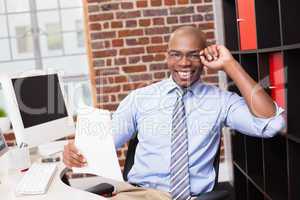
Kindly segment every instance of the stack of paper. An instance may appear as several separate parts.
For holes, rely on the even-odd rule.
[[[88,165],[82,168],[75,168],[72,170],[76,173],[89,173],[108,178],[120,181],[123,181],[123,179],[114,144],[112,133],[111,115],[109,111],[105,110],[98,109],[90,107],[86,107],[78,112],[75,140],[75,144],[78,149],[82,155],[86,158]]]

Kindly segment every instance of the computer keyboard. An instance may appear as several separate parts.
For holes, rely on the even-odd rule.
[[[22,178],[21,180],[18,184],[16,188],[16,193],[19,194],[29,195],[34,194],[42,194],[46,193],[47,190],[57,169],[57,164],[55,163],[34,163],[25,174]]]

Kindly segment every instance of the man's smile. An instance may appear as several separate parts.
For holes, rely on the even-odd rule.
[[[178,76],[181,80],[190,80],[194,74],[195,72],[195,70],[191,70],[187,71],[186,70],[184,71],[176,71],[176,72]]]

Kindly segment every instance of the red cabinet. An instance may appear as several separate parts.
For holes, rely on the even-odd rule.
[[[237,20],[239,24],[240,45],[240,49],[242,50],[246,50],[257,49],[256,23],[255,16],[255,5],[254,0],[237,0],[238,18]]]
[[[283,61],[283,57],[282,53],[278,52],[279,53],[274,53],[269,55],[270,78],[271,95],[278,105],[284,108],[286,107],[285,96],[285,74]]]

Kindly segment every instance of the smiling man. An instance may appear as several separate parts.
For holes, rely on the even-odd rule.
[[[189,87],[193,83],[199,79],[203,69],[203,65],[200,61],[200,51],[206,48],[207,45],[204,34],[199,30],[191,27],[184,27],[179,29],[172,34],[170,38],[169,44],[168,57],[168,66],[171,72],[171,75],[173,79],[179,86],[184,87]]]
[[[117,195],[112,199],[173,199],[184,200],[194,198],[213,189],[216,175],[213,165],[214,159],[219,147],[222,126],[228,126],[250,136],[261,137],[271,137],[284,127],[284,121],[281,115],[283,110],[277,106],[263,89],[248,75],[225,47],[221,45],[207,46],[204,34],[195,27],[186,26],[178,29],[171,35],[169,43],[168,57],[167,61],[171,74],[170,78],[132,92],[122,101],[113,116],[113,131],[116,147],[119,148],[137,133],[139,141],[136,150],[134,164],[128,175],[128,183],[119,183]],[[211,69],[225,71],[238,87],[243,97],[231,92],[223,91],[216,87],[204,84],[200,78],[204,66]],[[80,155],[72,142],[65,147],[64,158],[65,164],[70,167],[79,167],[85,165],[84,158]]]

